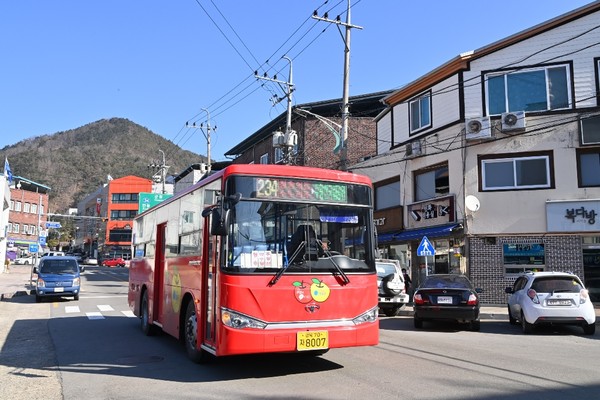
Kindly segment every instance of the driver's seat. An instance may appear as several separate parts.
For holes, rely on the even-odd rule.
[[[302,260],[318,260],[318,244],[315,231],[312,225],[302,224],[297,227],[296,231],[292,236],[287,248],[287,256],[289,257],[288,262],[291,263]],[[294,253],[302,244],[304,242],[304,249],[297,254],[297,256],[292,259]]]

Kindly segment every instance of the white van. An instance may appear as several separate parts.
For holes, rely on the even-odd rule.
[[[65,253],[61,251],[49,251],[51,252],[47,252],[43,253],[43,257],[50,256],[65,256]]]

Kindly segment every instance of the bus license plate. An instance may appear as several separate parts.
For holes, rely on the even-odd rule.
[[[297,333],[297,350],[300,351],[328,349],[329,345],[328,342],[328,331],[304,331]]]

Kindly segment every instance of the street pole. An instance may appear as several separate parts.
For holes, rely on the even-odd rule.
[[[341,22],[339,15],[335,20],[328,19],[327,14],[323,17],[318,17],[315,12],[312,17],[312,18],[323,21],[336,24],[339,30],[339,25],[345,26],[344,47],[344,74],[343,81],[342,118],[340,132],[341,139],[340,164],[340,169],[344,171],[347,170],[348,164],[347,158],[348,154],[347,144],[348,140],[349,97],[349,86],[350,64],[350,48],[351,30],[352,28],[363,29],[362,27],[351,24],[351,1],[349,0],[347,2],[346,23]]]
[[[214,129],[210,126],[210,113],[208,109],[204,108],[199,108],[203,111],[207,113],[207,119],[206,134],[203,130],[204,126],[202,122],[199,127],[197,127],[195,121],[190,127],[189,122],[186,122],[186,127],[191,128],[199,128],[202,132],[207,142],[207,163],[206,167],[207,169],[207,173],[211,173],[210,172],[212,168],[211,161],[211,130],[216,130],[216,125]]]

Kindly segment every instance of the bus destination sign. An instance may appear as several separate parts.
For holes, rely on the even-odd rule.
[[[270,177],[271,178],[256,178],[256,198],[299,200],[342,203],[347,203],[348,199],[347,189],[347,185],[343,184],[318,181],[294,180]]]

